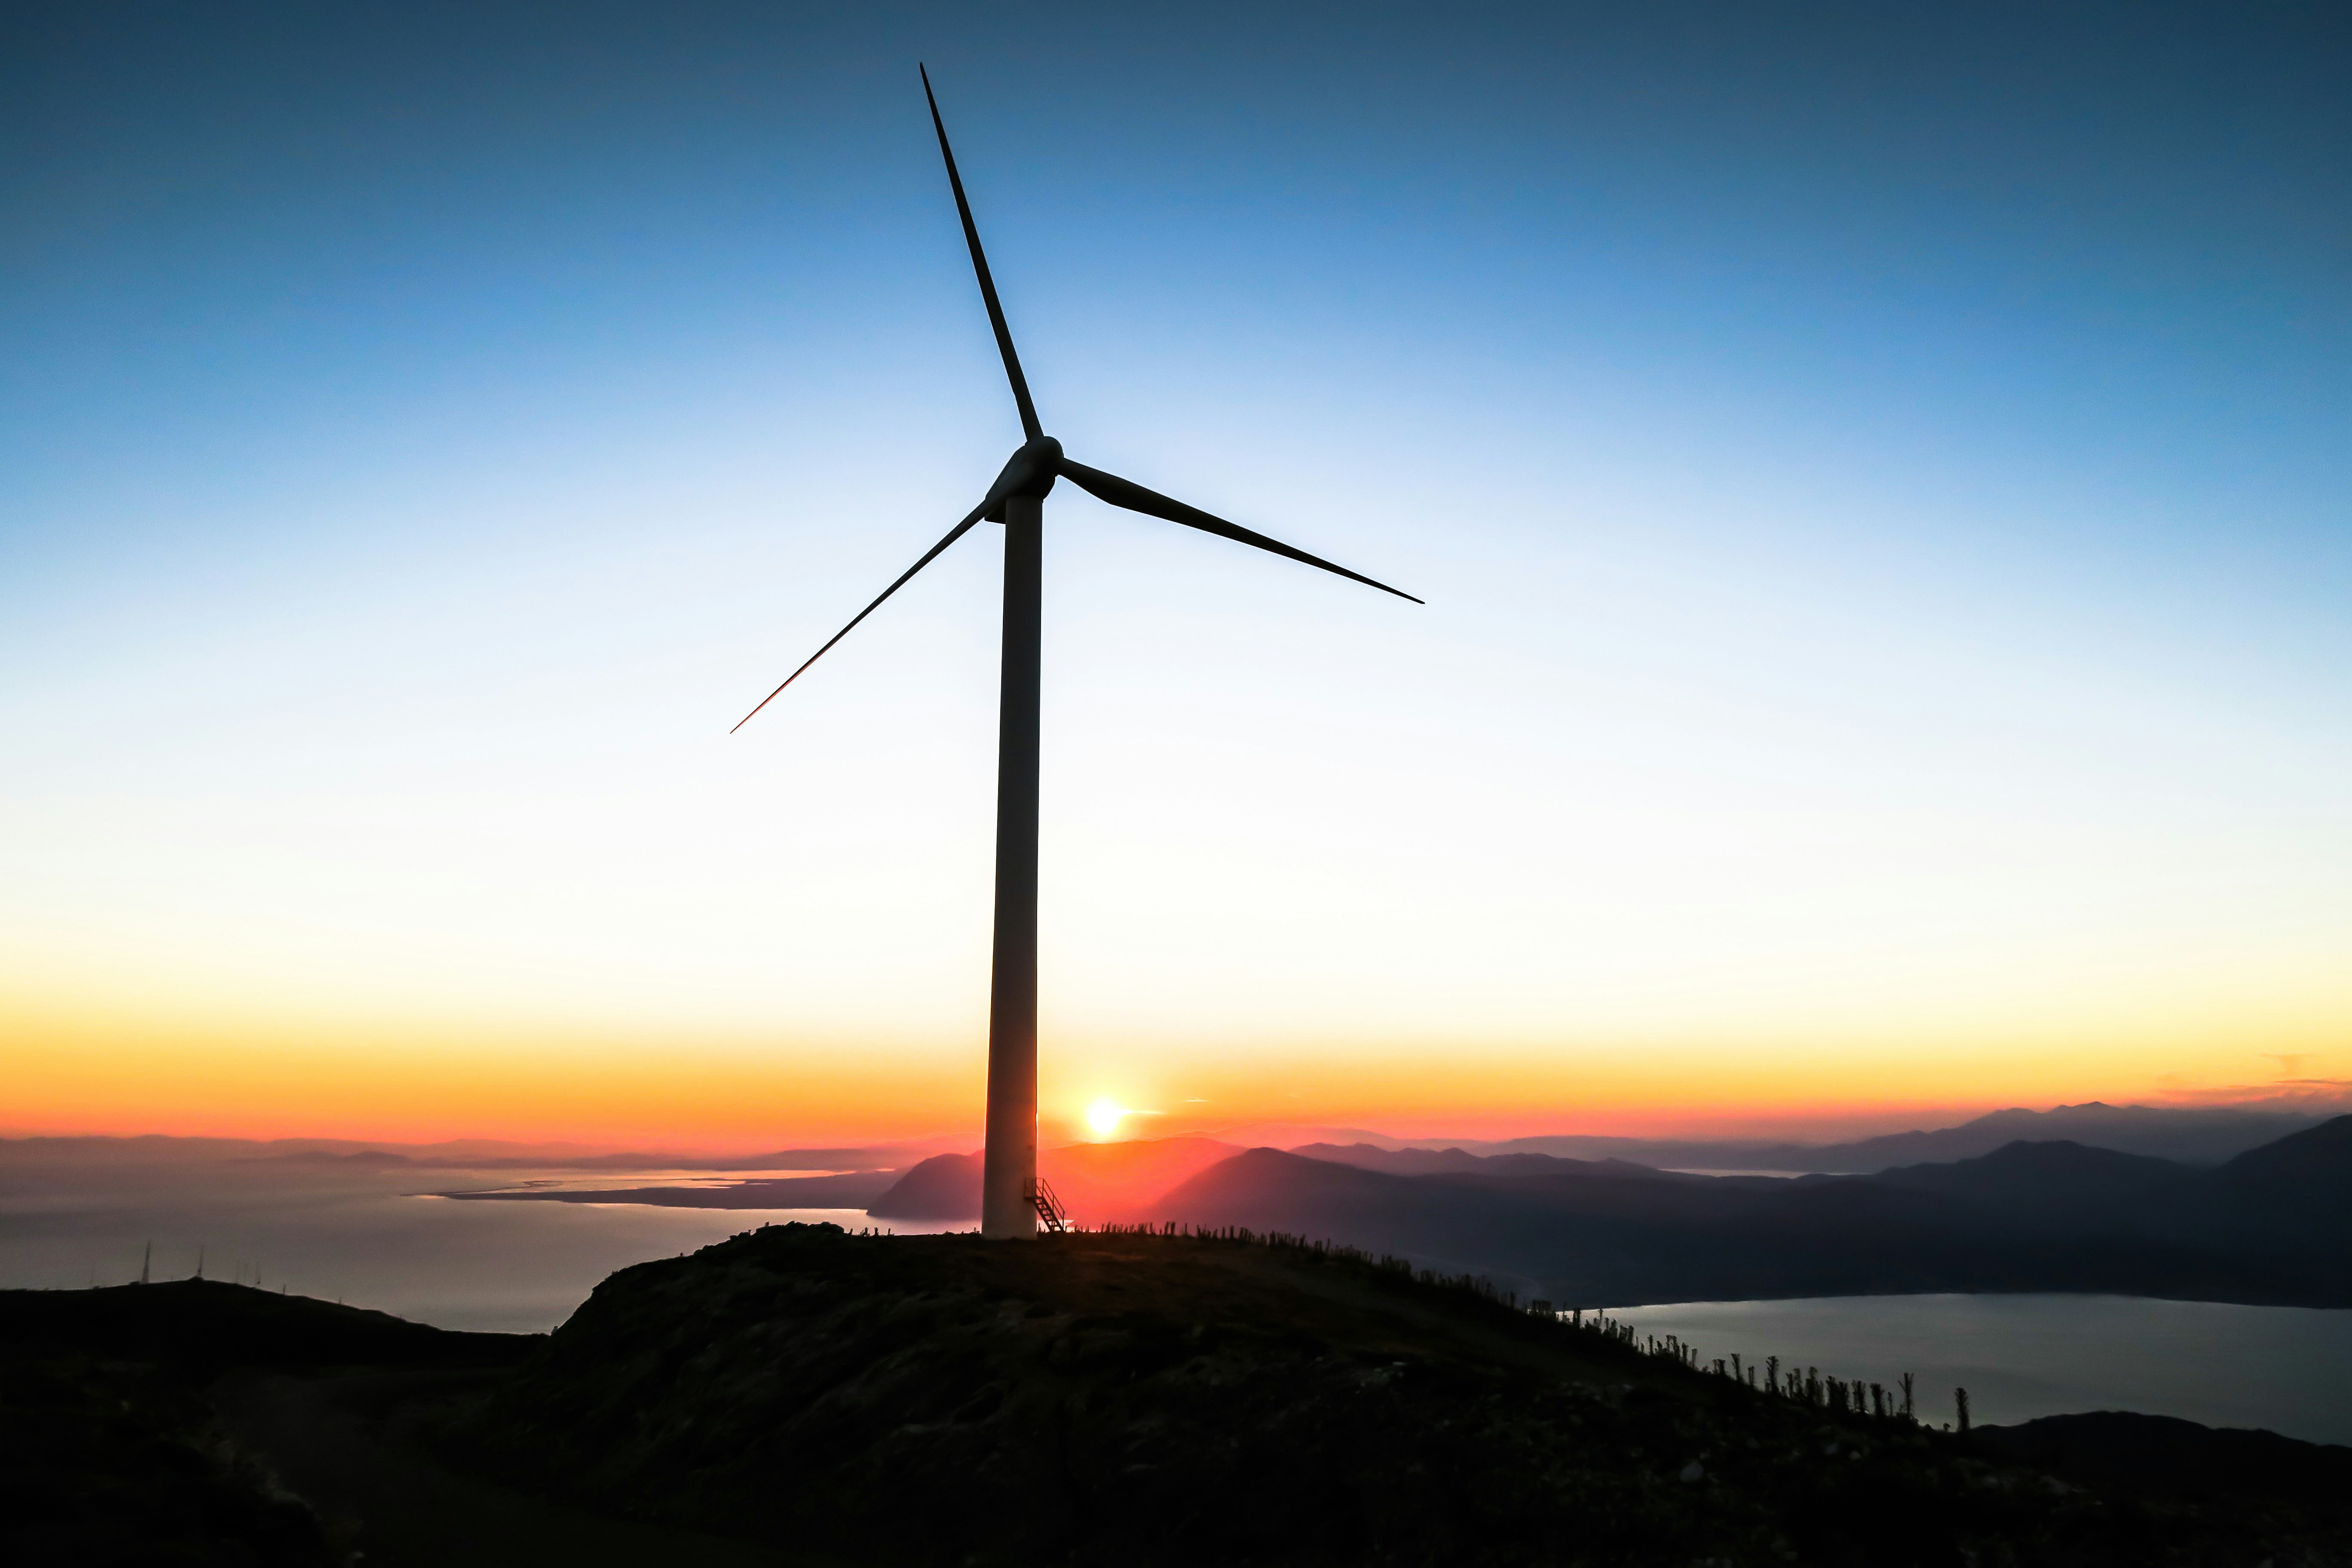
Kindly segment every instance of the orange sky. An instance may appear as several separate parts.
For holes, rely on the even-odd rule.
[[[982,1059],[977,1037],[949,1046],[919,1037],[735,1037],[559,1027],[494,1032],[425,1022],[215,1016],[206,1027],[131,1006],[31,1007],[18,1000],[4,1025],[10,1069],[0,1125],[8,1131],[371,1138],[416,1142],[459,1136],[740,1150],[969,1132],[979,1125]],[[1899,1050],[1855,1038],[1450,1042],[1427,1037],[1076,1045],[1049,1029],[1042,1058],[1046,1136],[1083,1137],[1082,1110],[1103,1098],[1133,1110],[1122,1135],[1245,1130],[1253,1124],[1361,1127],[1402,1136],[1507,1137],[1541,1132],[1847,1134],[1943,1123],[2000,1106],[2105,1100],[2172,1103],[2278,1093],[2279,1080],[2324,1075],[2324,1042],[2268,1060],[2242,1047],[2299,1038],[2287,1030],[2259,1042],[2177,1023],[2161,1052],[2140,1035],[2063,1049],[2025,1035],[1990,1047],[1969,1029],[1915,1037]]]

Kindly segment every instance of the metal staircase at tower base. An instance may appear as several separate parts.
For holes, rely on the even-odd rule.
[[[1032,1178],[1027,1185],[1026,1195],[1037,1214],[1042,1229],[1048,1234],[1066,1234],[1068,1228],[1066,1210],[1050,1187],[1042,1178]]]

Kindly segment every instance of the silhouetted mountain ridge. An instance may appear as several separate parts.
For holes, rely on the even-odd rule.
[[[1575,1305],[1940,1291],[2075,1290],[2263,1303],[2352,1305],[2352,1268],[2340,1243],[2352,1205],[2352,1117],[2342,1118],[2208,1170],[2067,1142],[2014,1142],[1979,1157],[1856,1176],[1647,1178],[1559,1162],[1533,1173],[1483,1159],[1472,1168],[1402,1175],[1261,1148],[1206,1170],[1163,1197],[1159,1210],[1167,1220],[1291,1233],[1533,1279],[1549,1298]]]
[[[1287,1151],[1299,1156],[1395,1174],[1499,1174],[1503,1175],[1582,1174],[1626,1179],[1687,1180],[1686,1174],[1617,1157],[1587,1160],[1535,1152],[1474,1155],[1457,1146],[1434,1151],[1416,1148],[1392,1150],[1363,1142],[1342,1146],[1318,1142]]]
[[[1039,1151],[1038,1172],[1077,1223],[1131,1222],[1148,1217],[1163,1193],[1198,1172],[1239,1152],[1239,1146],[1207,1138],[1180,1136],[1155,1140],[1129,1140],[1053,1146]],[[981,1210],[982,1158],[980,1153],[940,1155],[919,1163],[867,1206],[866,1212],[878,1218],[926,1221],[977,1220]]]
[[[866,1212],[877,1218],[925,1221],[977,1219],[980,1212],[982,1172],[980,1152],[939,1154],[920,1162],[903,1173],[895,1184],[867,1205]]]
[[[2103,1411],[2043,1417],[2014,1426],[1979,1426],[1970,1437],[1973,1446],[2009,1459],[2045,1466],[2081,1482],[2145,1496],[2276,1500],[2317,1498],[2352,1499],[2352,1447],[2301,1442],[2264,1430],[2210,1427],[2179,1418],[2125,1412]]]
[[[1379,1149],[1378,1153],[1440,1153],[1471,1159],[1529,1153],[1590,1160],[1612,1158],[1665,1168],[1713,1171],[1749,1170],[1790,1173],[1869,1173],[1901,1164],[1952,1161],[1980,1156],[2011,1142],[2063,1141],[2189,1163],[2218,1164],[2249,1150],[2322,1123],[2329,1113],[2241,1109],[2111,1106],[2096,1101],[2039,1111],[2019,1107],[1995,1111],[1949,1128],[1906,1131],[1822,1145],[1746,1139],[1685,1140],[1586,1135],[1545,1135],[1492,1142],[1464,1142],[1442,1151]],[[1402,1166],[1370,1164],[1370,1168],[1403,1170]]]
[[[2061,1201],[2070,1204],[2121,1202],[2166,1190],[2195,1176],[2195,1169],[2175,1162],[2086,1146],[2069,1141],[2033,1142],[2019,1141],[1980,1156],[1946,1163],[1927,1163],[1887,1169],[1868,1179],[1916,1190],[1990,1200]]]

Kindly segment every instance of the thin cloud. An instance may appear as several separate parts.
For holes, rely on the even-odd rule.
[[[2324,1112],[2352,1111],[2352,1079],[2307,1078],[2284,1079],[2260,1086],[2246,1085],[2173,1090],[2167,1098],[2173,1104],[2270,1111]]]

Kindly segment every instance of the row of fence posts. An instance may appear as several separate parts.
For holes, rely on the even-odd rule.
[[[1738,1352],[1702,1366],[1696,1348],[1675,1334],[1644,1334],[1630,1323],[1610,1318],[1602,1309],[1587,1315],[1580,1308],[1555,1313],[1549,1301],[1537,1301],[1533,1309],[1562,1319],[1573,1329],[1597,1334],[1644,1354],[1669,1360],[1695,1371],[1708,1372],[1755,1390],[1822,1410],[1917,1425],[1915,1375],[1906,1372],[1895,1387],[1823,1375],[1817,1367],[1807,1366],[1801,1373],[1792,1363],[1784,1374],[1780,1358],[1768,1355],[1761,1366],[1745,1362]],[[1969,1394],[1963,1386],[1954,1390],[1958,1431],[1967,1433],[1971,1426]]]

